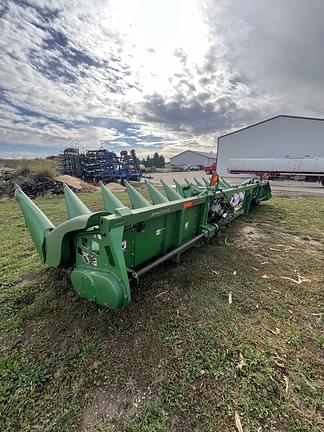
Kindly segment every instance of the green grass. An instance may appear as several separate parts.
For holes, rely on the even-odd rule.
[[[236,221],[217,238],[199,250],[193,249],[184,254],[179,265],[168,263],[145,276],[133,291],[133,301],[127,309],[113,313],[84,300],[74,293],[65,272],[48,269],[40,263],[25,227],[18,207],[13,200],[0,201],[0,342],[0,431],[117,431],[140,432],[187,431],[235,431],[235,411],[239,414],[244,431],[322,431],[324,427],[323,373],[324,367],[323,312],[324,200],[312,198],[273,198],[246,217]],[[55,196],[35,200],[41,208],[56,224],[66,219],[63,198]],[[82,194],[82,200],[93,210],[103,209],[98,193]],[[298,273],[309,280],[300,285],[283,277],[298,279]],[[228,302],[228,293],[232,293],[233,303]],[[119,197],[127,202],[124,193]]]

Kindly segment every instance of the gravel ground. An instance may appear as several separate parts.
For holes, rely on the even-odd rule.
[[[274,195],[283,196],[324,196],[324,187],[317,183],[309,183],[297,181],[271,181],[271,185],[272,189]],[[172,183],[173,178],[180,182],[186,178],[189,180],[194,180],[195,176],[199,181],[203,177],[207,178],[208,176],[202,171],[192,171],[188,172],[180,172],[158,173],[153,174],[153,183],[160,183],[161,179],[168,183]],[[247,178],[226,178],[230,183],[237,184]]]

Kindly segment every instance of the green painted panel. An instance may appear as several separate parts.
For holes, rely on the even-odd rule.
[[[161,216],[137,224],[133,227],[125,229],[123,240],[124,253],[126,265],[127,267],[131,268],[138,266],[151,259],[162,254],[174,246],[174,235],[173,231],[175,226],[176,214],[174,211],[174,213]],[[168,230],[166,226],[168,220]]]

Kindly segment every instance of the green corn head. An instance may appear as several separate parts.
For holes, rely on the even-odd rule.
[[[194,245],[199,245],[209,238],[213,237],[226,225],[238,216],[248,213],[251,207],[271,197],[269,182],[251,180],[237,186],[232,186],[221,178],[215,186],[209,186],[207,180],[199,181],[195,179],[195,185],[187,180],[184,186],[176,182],[176,189],[162,182],[164,195],[150,183],[145,183],[153,205],[146,200],[137,190],[127,183],[126,188],[132,207],[128,208],[101,183],[101,191],[105,211],[92,213],[69,188],[65,186],[65,198],[69,219],[56,227],[52,223],[23,191],[17,186],[15,196],[20,206],[37,251],[42,261],[51,267],[72,268],[71,277],[74,289],[83,297],[112,309],[122,308],[131,301],[130,283],[158,265],[170,259],[178,261],[182,252]]]

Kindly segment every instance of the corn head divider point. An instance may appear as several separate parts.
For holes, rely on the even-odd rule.
[[[216,235],[225,226],[238,216],[248,214],[250,208],[271,197],[271,190],[268,181],[257,181],[252,179],[236,186],[232,186],[222,178],[217,178],[216,184],[211,185],[205,178],[201,181],[196,179],[194,184],[188,181],[183,186],[175,181],[176,189],[162,182],[164,195],[150,183],[146,184],[153,206],[127,182],[126,189],[133,209],[126,207],[111,191],[101,184],[101,192],[105,211],[93,213],[82,202],[66,185],[64,191],[69,219],[56,227],[22,190],[16,185],[15,197],[20,206],[35,246],[42,261],[51,267],[72,268],[71,278],[74,289],[81,296],[101,305],[114,309],[125,307],[131,300],[130,281],[135,280],[147,272],[166,261],[172,259],[178,263],[182,252],[194,245],[200,245],[206,240]]]

